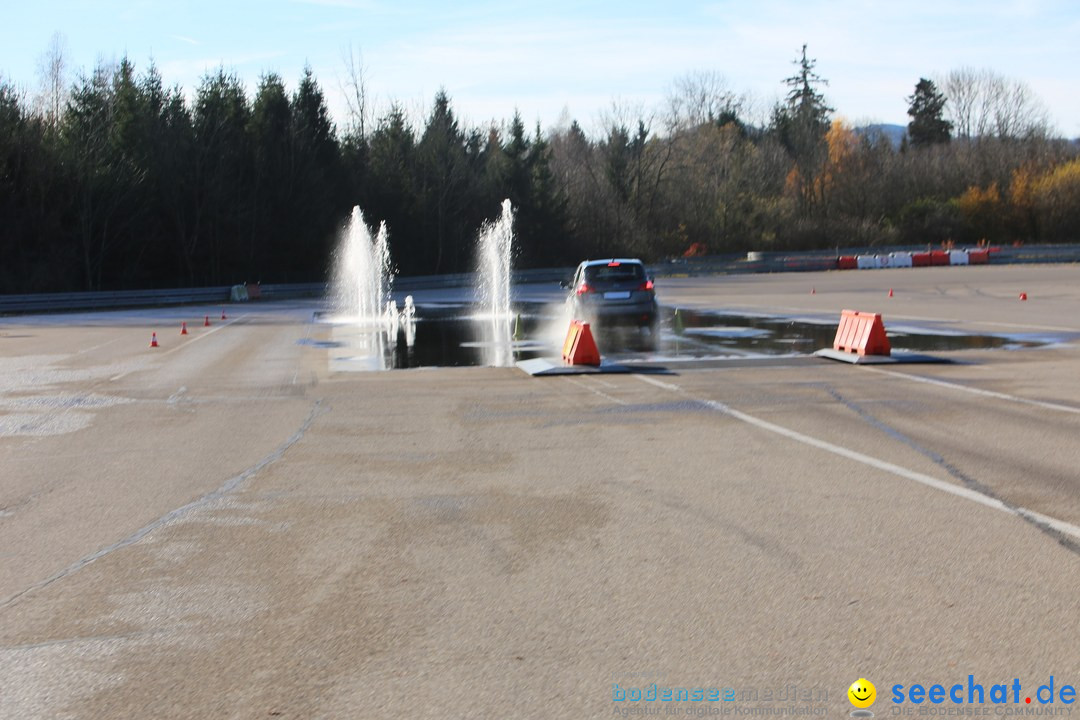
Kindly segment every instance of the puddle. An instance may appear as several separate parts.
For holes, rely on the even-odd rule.
[[[713,347],[772,355],[792,353],[809,354],[819,349],[831,347],[836,333],[836,323],[767,316],[746,316],[707,311],[679,310],[684,328],[680,339],[686,343],[699,342]],[[886,321],[887,336],[893,349],[917,352],[941,352],[980,349],[1015,349],[1040,346],[1047,343],[1034,340],[995,335],[972,335],[906,326],[899,324],[892,325]],[[665,328],[673,328],[673,310],[665,309]]]
[[[559,353],[559,348],[534,339],[546,317],[538,313],[544,305],[520,306],[520,319],[503,319],[502,335],[506,341],[497,345],[491,341],[491,320],[470,317],[471,306],[446,303],[417,306],[414,322],[400,322],[396,329],[334,322],[330,340],[323,341],[303,340],[303,344],[330,349],[331,370],[341,371],[399,369],[434,367],[508,365],[519,360]],[[516,323],[520,334],[517,340],[512,339]]]
[[[510,339],[516,324],[519,338],[492,343],[491,320],[471,316],[472,307],[455,303],[418,304],[415,320],[392,329],[335,322],[328,340],[300,340],[301,344],[328,350],[332,371],[360,371],[430,367],[508,365],[516,361],[560,355],[565,323],[561,304],[520,303],[515,306],[516,319],[503,321],[499,336]],[[621,363],[806,355],[831,346],[836,332],[835,322],[767,316],[746,316],[714,311],[679,310],[681,330],[677,332],[673,308],[662,308],[661,338],[654,349],[646,332],[634,328],[594,329],[597,344],[604,358]],[[992,335],[970,335],[898,325],[888,333],[893,349],[924,353],[979,349],[1015,349],[1046,345],[1049,340]],[[320,314],[318,321],[332,322]]]

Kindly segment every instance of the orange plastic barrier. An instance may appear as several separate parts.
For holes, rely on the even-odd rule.
[[[586,365],[599,366],[601,362],[600,355],[591,332],[589,323],[576,320],[572,320],[564,343],[562,355],[564,362],[571,365]]]
[[[857,269],[857,260],[855,256],[840,256],[837,260],[837,269]]]
[[[950,264],[950,257],[948,251],[935,250],[930,252],[931,260],[931,265],[936,266],[946,266]]]
[[[923,253],[912,253],[912,263],[914,267],[923,267],[932,265],[931,254],[932,253],[927,252]]]
[[[881,315],[850,310],[843,310],[833,345],[835,350],[863,355],[891,355],[891,347],[887,337]]]
[[[987,264],[989,257],[989,250],[970,250],[968,254],[969,258],[969,264]]]
[[[248,283],[246,287],[247,292],[249,300],[257,300],[261,298],[261,289],[260,284]]]

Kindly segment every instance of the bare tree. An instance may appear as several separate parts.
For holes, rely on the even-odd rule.
[[[39,91],[34,101],[35,111],[45,119],[48,127],[55,130],[59,122],[69,95],[67,73],[68,67],[66,55],[67,43],[65,36],[56,31],[52,36],[48,47],[38,61]]]
[[[340,82],[340,86],[346,101],[348,113],[348,131],[361,139],[366,137],[366,131],[372,110],[367,85],[367,71],[364,65],[362,52],[358,46],[355,51],[351,43],[347,49],[342,52],[342,58],[345,68],[345,77]]]
[[[948,115],[954,127],[957,137],[968,139],[977,135],[976,124],[977,115],[976,108],[979,97],[979,73],[972,68],[964,67],[950,72],[946,77],[939,80],[938,86],[942,87],[947,98]]]
[[[666,119],[670,132],[692,129],[707,123],[725,124],[725,121],[736,121],[744,110],[745,98],[731,90],[725,77],[721,74],[711,71],[697,71],[685,75],[675,80],[667,98],[667,115]]]
[[[1018,81],[1002,82],[995,105],[994,124],[998,137],[1046,137],[1049,133],[1050,120],[1048,112],[1042,102],[1025,83]]]
[[[1015,138],[1044,137],[1049,134],[1049,115],[1044,105],[1025,82],[1003,77],[988,69],[976,70],[968,66],[950,72],[940,84],[949,102],[947,108],[958,137],[968,139],[982,137]]]
[[[651,132],[652,126],[656,120],[656,113],[648,108],[644,103],[625,100],[621,98],[613,99],[608,109],[599,111],[597,115],[597,123],[601,134],[608,135],[611,129],[617,127],[635,127],[640,124],[644,125],[647,133]]]

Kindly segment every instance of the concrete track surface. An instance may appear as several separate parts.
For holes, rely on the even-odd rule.
[[[817,359],[678,370],[674,374],[532,378],[513,368],[430,369],[381,373],[330,373],[326,350],[301,341],[327,337],[305,303],[234,307],[224,322],[217,307],[0,319],[0,718],[579,718],[655,708],[664,715],[795,707],[838,718],[852,711],[845,690],[860,676],[878,684],[877,716],[892,715],[891,685],[1021,682],[1027,695],[1049,679],[1080,686],[1080,345],[1080,268],[1055,266],[955,268],[664,280],[658,290],[666,305],[837,316],[843,307],[882,312],[889,321],[986,332],[1039,333],[1062,341],[1036,350],[952,352],[952,365],[857,367]],[[732,688],[735,702],[616,702],[620,689],[662,687]],[[146,347],[155,329],[162,347]]]

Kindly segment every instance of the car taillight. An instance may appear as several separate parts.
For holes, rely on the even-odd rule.
[[[639,286],[638,290],[654,290],[654,285],[652,280],[647,280]]]
[[[578,288],[576,292],[577,295],[587,294],[585,293],[593,292],[593,289],[589,287],[586,283],[582,283]]]

